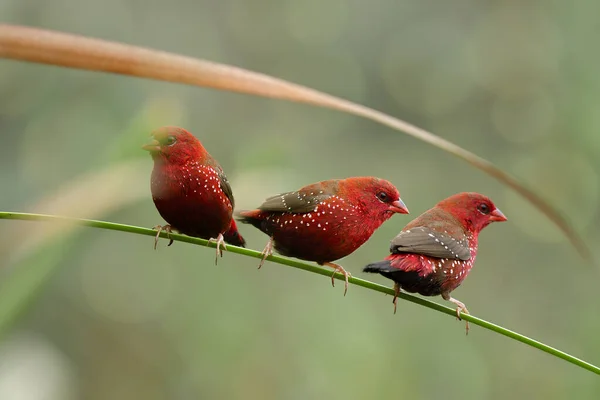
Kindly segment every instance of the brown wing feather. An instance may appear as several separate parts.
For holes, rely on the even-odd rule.
[[[313,211],[320,202],[332,196],[324,194],[312,195],[304,195],[299,192],[286,192],[269,198],[258,208],[263,211],[276,212],[305,213]]]
[[[208,165],[212,167],[216,171],[219,178],[220,187],[223,192],[229,200],[231,204],[232,208],[235,208],[235,202],[232,189],[224,171],[218,162],[208,154],[207,154],[204,162]]]
[[[468,241],[466,237],[457,239],[449,235],[437,232],[425,227],[415,227],[402,232],[391,241],[390,251],[393,253],[411,253],[424,255],[439,258],[457,259],[465,261],[471,259],[471,254]]]
[[[335,181],[320,182],[306,186],[296,191],[283,193],[267,198],[263,204],[257,208],[260,210],[271,212],[305,213],[313,211],[319,203],[333,196],[337,188]]]
[[[219,178],[220,184],[221,189],[229,200],[231,204],[232,208],[235,208],[235,202],[231,186],[225,174],[222,170],[218,170],[217,169]]]

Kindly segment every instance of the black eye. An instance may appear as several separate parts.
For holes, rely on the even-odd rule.
[[[385,202],[388,198],[388,197],[387,193],[383,192],[379,192],[376,196],[380,201]]]
[[[482,214],[486,215],[490,213],[490,209],[488,205],[484,203],[482,203],[478,205],[477,208]]]
[[[166,145],[171,145],[175,143],[176,141],[176,140],[175,136],[168,136],[166,139]]]

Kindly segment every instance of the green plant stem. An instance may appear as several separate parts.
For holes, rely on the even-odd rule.
[[[0,219],[15,220],[44,221],[59,222],[63,223],[67,222],[82,226],[118,231],[151,236],[156,236],[156,231],[152,229],[110,222],[40,214],[12,212],[0,212]],[[600,375],[600,368],[576,357],[518,333],[474,316],[466,314],[461,314],[461,318],[469,322],[518,341]],[[266,260],[326,276],[332,276],[331,270],[296,260],[275,255],[271,255]],[[456,317],[456,310],[425,299],[401,292],[399,297],[410,302]],[[170,238],[177,241],[215,248],[217,243],[180,234],[161,232],[159,237]],[[355,277],[349,277],[349,283],[389,295],[394,295],[394,289]],[[262,258],[261,252],[231,245],[227,245],[227,251],[255,258]],[[335,273],[335,279],[344,280],[343,274]]]

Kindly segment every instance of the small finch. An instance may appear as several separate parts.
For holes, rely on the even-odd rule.
[[[384,260],[367,265],[363,272],[378,273],[395,282],[394,313],[396,312],[397,297],[401,290],[426,296],[436,296],[441,294],[444,299],[457,305],[456,313],[459,320],[461,312],[468,314],[468,310],[463,303],[451,297],[450,293],[460,285],[472,268],[478,251],[478,236],[481,230],[493,222],[507,221],[507,219],[488,197],[477,193],[459,193],[444,200],[409,223],[391,242],[390,255]],[[466,328],[468,334],[469,325],[467,321]]]
[[[328,265],[345,276],[345,295],[347,290],[349,273],[334,261],[350,254],[366,242],[377,228],[395,213],[407,214],[408,210],[400,198],[398,190],[388,181],[373,177],[352,177],[352,178],[323,181],[306,186],[296,191],[281,194],[268,198],[258,209],[239,212],[241,222],[251,224],[271,237],[263,252],[263,258],[259,265],[259,269],[274,248],[283,255],[316,262],[320,265]],[[332,286],[335,280],[332,274]]]
[[[168,126],[157,129],[151,133],[153,140],[142,148],[149,151],[154,161],[154,166],[151,177],[151,191],[155,205],[161,216],[167,221],[168,225],[155,227],[158,231],[154,245],[155,249],[161,229],[170,232],[174,230],[184,234],[217,242],[217,257],[222,254],[221,248],[226,249],[225,242],[244,247],[245,241],[239,233],[235,221],[232,217],[234,206],[234,199],[231,187],[219,163],[210,155],[197,138],[183,128]]]

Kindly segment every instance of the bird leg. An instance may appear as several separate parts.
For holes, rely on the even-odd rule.
[[[399,284],[395,282],[394,285],[394,291],[395,293],[393,299],[394,310],[394,314],[396,314],[397,303],[397,299],[400,293],[401,289],[401,288]]]
[[[331,277],[332,285],[332,286],[336,286],[335,285],[334,277],[336,272],[338,272],[344,275],[345,279],[345,285],[344,296],[346,295],[348,287],[348,278],[352,275],[348,272],[341,266],[337,264],[329,262],[326,262],[321,265],[325,265],[335,269],[335,270]]]
[[[157,249],[157,245],[160,235],[161,232],[164,231],[167,233],[167,238],[170,239],[168,246],[171,246],[174,241],[170,236],[171,231],[172,233],[172,229],[171,225],[168,224],[163,226],[159,225],[156,226],[151,229],[156,230],[157,230],[157,234],[156,234],[154,243],[154,247],[155,251]]]
[[[272,255],[273,251],[273,237],[271,237],[268,242],[261,254],[263,256],[259,264],[258,269],[260,269],[268,256]]]
[[[211,237],[208,241],[208,243],[212,242],[216,242],[216,252],[215,265],[217,265],[219,256],[223,256],[222,250],[227,250],[227,248],[224,240],[224,236],[220,233],[216,239]]]
[[[458,320],[462,320],[460,316],[461,312],[465,314],[470,314],[464,303],[460,302],[460,301],[453,298],[447,293],[441,295],[444,299],[453,303],[457,306],[456,312],[457,318]],[[469,328],[469,322],[465,320],[466,324],[466,333],[468,336]]]

